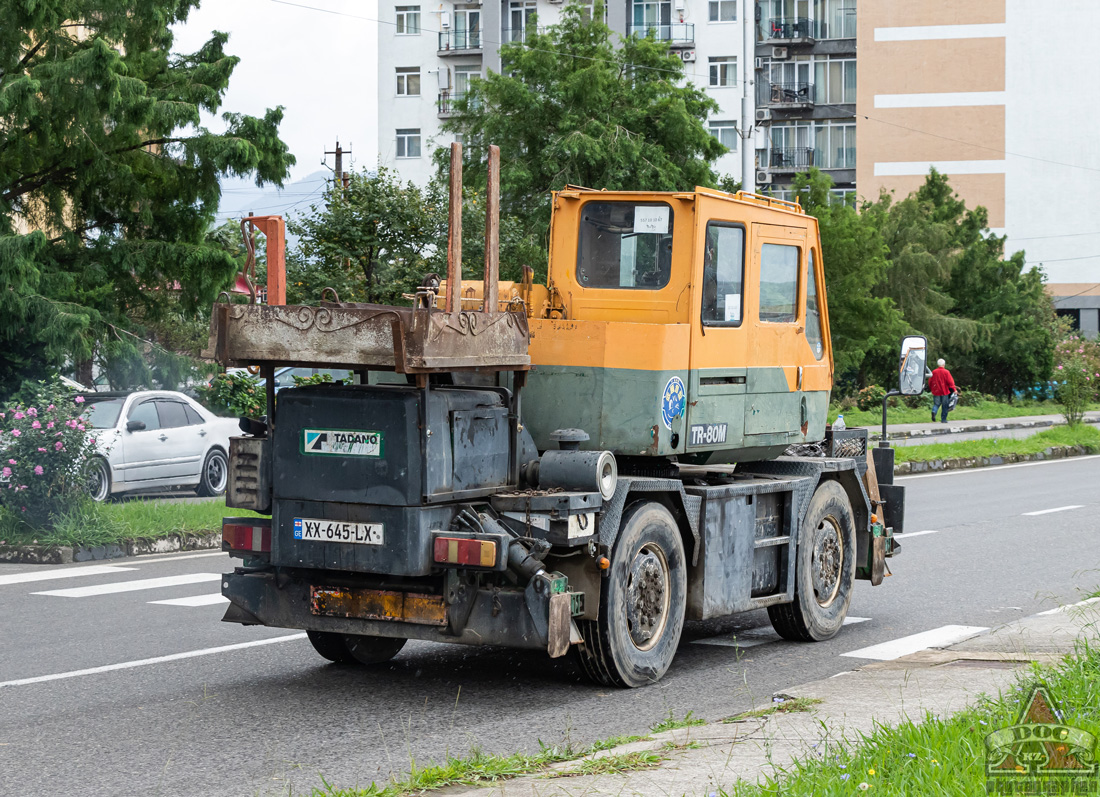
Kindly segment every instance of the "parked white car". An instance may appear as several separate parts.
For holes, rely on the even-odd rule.
[[[84,393],[84,419],[95,439],[97,454],[87,464],[90,494],[96,502],[124,492],[157,490],[176,487],[195,488],[200,495],[211,496],[223,494],[227,484],[229,437],[240,433],[237,419],[218,417],[184,394],[170,391],[141,391],[130,393]]]

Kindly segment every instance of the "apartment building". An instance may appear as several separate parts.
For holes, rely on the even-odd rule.
[[[574,3],[593,9],[593,0],[490,0],[484,2],[381,0],[378,51],[378,140],[380,163],[423,185],[434,173],[431,155],[438,148],[450,145],[452,137],[442,131],[443,122],[452,114],[454,101],[468,91],[471,81],[501,69],[500,47],[503,42],[523,41],[530,31],[557,23],[565,6]],[[610,0],[605,4],[606,24],[620,36],[650,33],[666,43],[685,61],[685,77],[708,93],[720,106],[707,122],[712,132],[730,151],[714,165],[718,173],[741,180],[741,107],[744,61],[742,0]]]
[[[755,29],[756,109],[754,142],[757,148],[756,189],[786,199],[792,199],[791,181],[795,175],[814,166],[830,175],[835,185],[834,194],[843,199],[853,199],[856,189],[857,13],[856,0],[756,0]]]
[[[1100,226],[1095,209],[1100,162],[1096,131],[1100,125],[1100,107],[1091,99],[1100,80],[1100,62],[1089,48],[1080,46],[1080,36],[1100,26],[1100,3],[1095,0],[919,0],[860,0],[857,36],[859,54],[857,183],[860,195],[874,199],[883,188],[902,198],[921,185],[931,166],[948,175],[952,186],[970,207],[985,205],[993,231],[1008,236],[1007,253],[1025,249],[1028,264],[1043,267],[1052,290],[1065,312],[1080,310],[1082,328],[1095,331],[1095,287],[1100,284]]]

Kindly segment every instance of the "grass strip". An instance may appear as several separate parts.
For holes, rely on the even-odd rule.
[[[976,705],[948,718],[926,715],[922,722],[908,722],[893,726],[879,725],[853,744],[820,745],[812,755],[759,784],[738,783],[729,790],[719,790],[721,797],[762,797],[781,794],[785,797],[827,797],[860,793],[901,796],[943,794],[973,795],[986,793],[985,738],[989,733],[1014,725],[1033,684],[1045,685],[1065,724],[1100,736],[1100,645],[1083,640],[1077,643],[1076,652],[1052,668],[1032,665],[1017,685],[996,698],[983,697]]]
[[[749,711],[722,720],[726,724],[733,723],[747,719],[764,717],[779,713],[810,712],[813,707],[822,703],[821,699],[806,697],[787,699],[776,699],[772,705]]]
[[[946,443],[939,443],[895,447],[896,462],[925,461],[956,458],[970,458],[1000,456],[1008,454],[1024,455],[1039,453],[1056,446],[1085,446],[1093,452],[1100,450],[1100,429],[1088,424],[1080,424],[1074,427],[1062,426],[1050,428],[1025,438],[989,438]]]
[[[1019,401],[1011,404],[1003,402],[982,401],[972,406],[958,406],[950,412],[949,420],[983,420],[1038,415],[1052,415],[1061,418],[1062,406],[1054,402]],[[888,424],[929,423],[931,414],[931,395],[922,398],[923,404],[914,410],[903,405],[888,409]],[[874,430],[881,428],[882,415],[880,405],[873,410],[863,411],[852,409],[843,412],[847,428],[868,427]],[[829,423],[834,422],[840,410],[834,405],[829,409],[828,418]],[[1090,404],[1087,410],[1100,410],[1100,404]]]
[[[547,777],[555,778],[629,771],[657,766],[664,757],[650,750],[589,758],[595,753],[630,743],[648,740],[650,736],[618,736],[598,741],[581,750],[565,747],[540,745],[540,751],[534,754],[519,753],[508,755],[487,754],[475,748],[466,758],[448,757],[443,763],[420,767],[413,765],[408,776],[380,784],[372,783],[367,787],[336,787],[322,778],[322,787],[313,789],[312,797],[403,797],[456,785],[475,785],[544,772],[550,765],[583,759],[576,767],[560,772],[547,773]],[[695,718],[690,711],[682,720],[671,716],[651,727],[652,732],[657,733],[668,730],[705,724],[705,720]],[[689,749],[689,744],[676,745],[674,749]]]
[[[89,502],[73,507],[61,515],[53,530],[32,529],[9,514],[0,515],[0,544],[18,545],[37,544],[49,547],[64,546],[94,546],[116,544],[129,539],[157,539],[179,534],[196,534],[220,531],[223,517],[228,514],[236,516],[258,516],[245,510],[227,510],[224,500],[192,502],[137,499],[101,504]]]

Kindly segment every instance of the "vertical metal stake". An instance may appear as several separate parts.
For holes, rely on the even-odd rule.
[[[446,312],[453,314],[461,310],[462,262],[462,145],[457,142],[451,144],[450,163],[450,192]]]
[[[486,207],[485,260],[483,299],[483,312],[494,313],[498,311],[499,287],[499,223],[500,201],[500,148],[496,145],[490,145],[488,149],[488,163]]]

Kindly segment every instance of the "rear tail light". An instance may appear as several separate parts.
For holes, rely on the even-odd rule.
[[[442,564],[451,564],[491,568],[495,566],[497,558],[497,545],[495,541],[447,537],[435,537],[434,542],[434,562]]]
[[[271,520],[267,518],[224,518],[222,533],[222,550],[230,552],[255,553],[269,553],[271,549]]]

